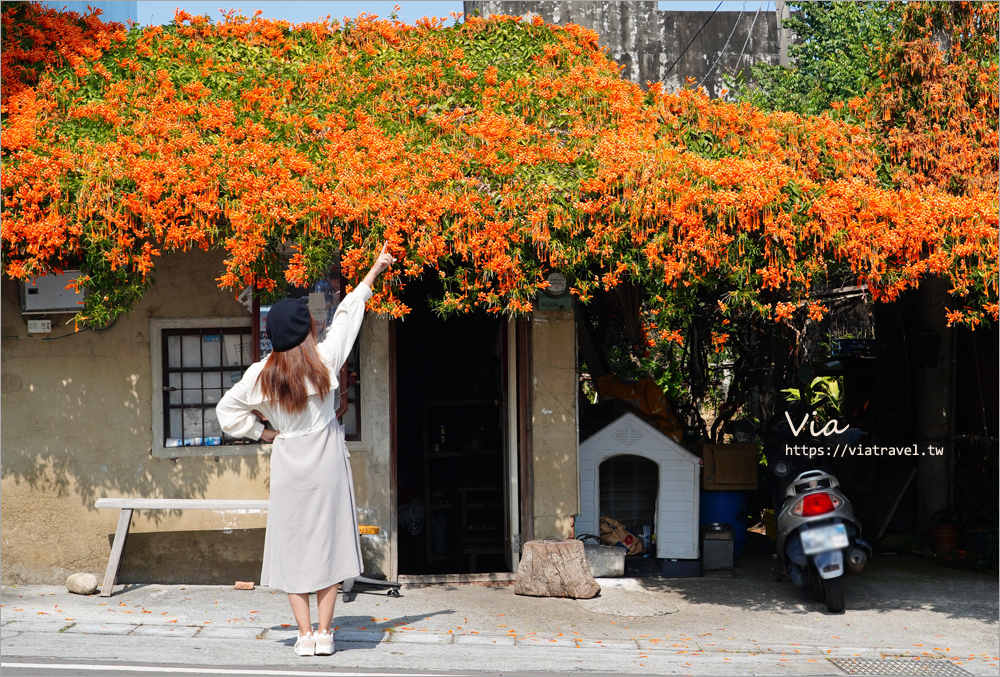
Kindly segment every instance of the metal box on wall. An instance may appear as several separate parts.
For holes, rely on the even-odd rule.
[[[699,449],[703,461],[702,488],[706,490],[746,490],[758,488],[757,471],[757,447],[753,444],[703,444]]]
[[[21,285],[21,306],[22,314],[76,313],[80,310],[84,296],[83,292],[73,289],[66,289],[66,286],[81,276],[81,270],[68,270],[59,275],[45,275],[24,281]]]

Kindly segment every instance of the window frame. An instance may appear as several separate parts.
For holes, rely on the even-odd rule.
[[[338,419],[345,433],[345,442],[355,442],[360,443],[362,438],[361,391],[361,336],[360,331],[354,345],[348,355],[345,364],[349,362],[351,353],[355,354],[355,363],[353,369],[349,369],[347,373],[356,372],[358,379],[358,383],[348,387],[347,395],[348,409],[342,417]],[[348,415],[351,410],[351,405],[353,405],[355,420],[355,434],[348,433],[346,424]],[[338,389],[342,389],[344,384],[338,383]],[[338,409],[341,401],[338,397]],[[339,379],[339,372],[335,375]]]
[[[164,375],[163,358],[164,352],[163,329],[252,328],[251,316],[224,316],[222,317],[194,317],[150,318],[150,346],[152,381],[152,443],[151,450],[153,458],[198,458],[228,456],[257,455],[271,452],[271,445],[255,441],[247,444],[213,445],[170,447],[164,447]]]

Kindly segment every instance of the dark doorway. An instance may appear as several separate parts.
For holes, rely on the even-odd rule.
[[[426,298],[441,295],[435,280],[408,283],[402,300],[413,310],[396,326],[396,359],[398,554],[398,573],[407,575],[454,574],[506,571],[505,554],[504,459],[504,324],[500,318],[477,312],[441,320],[430,308]]]

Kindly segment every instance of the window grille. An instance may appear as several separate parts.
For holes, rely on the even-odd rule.
[[[163,365],[162,390],[163,437],[161,441],[164,448],[212,446],[246,444],[248,441],[223,434],[214,409],[224,393],[240,380],[251,363],[251,329],[247,327],[197,327],[193,328],[166,328],[161,331],[161,344]]]
[[[357,340],[347,360],[347,372],[349,376],[348,387],[347,409],[340,420],[345,432],[346,441],[357,441],[361,439],[361,411],[359,374],[360,374],[359,346],[360,340]],[[341,384],[342,389],[345,384]]]
[[[267,356],[272,349],[265,333],[267,308],[254,300],[252,317],[150,318],[150,331],[153,372],[153,435],[152,454],[156,457],[200,456],[257,453],[262,445],[259,441],[233,438],[222,433],[215,412],[215,406],[226,391],[239,381],[252,363]],[[317,326],[322,329],[321,339],[343,297],[344,282],[336,263],[327,276],[308,289],[289,288],[287,293],[292,296],[307,296]],[[361,441],[360,360],[360,340],[355,342],[346,362],[348,376],[340,386],[348,388],[347,408],[341,419],[347,441]],[[339,370],[336,379],[342,380]]]

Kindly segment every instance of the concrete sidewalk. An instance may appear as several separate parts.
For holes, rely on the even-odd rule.
[[[636,674],[847,674],[837,663],[839,659],[904,659],[916,674],[953,665],[956,674],[998,675],[998,587],[996,577],[951,570],[914,557],[878,557],[863,574],[846,580],[847,613],[828,614],[818,594],[801,592],[788,583],[773,583],[765,558],[743,558],[734,576],[691,579],[601,579],[602,594],[591,601],[514,596],[512,586],[464,585],[404,586],[400,599],[362,590],[353,602],[338,600],[335,620],[337,653],[332,657],[299,658],[290,649],[296,634],[285,594],[265,588],[245,592],[219,586],[125,585],[110,598],[77,596],[55,586],[5,586],[0,593],[0,652],[4,659],[48,658],[178,664],[380,669],[397,668],[486,673],[587,671]]]

